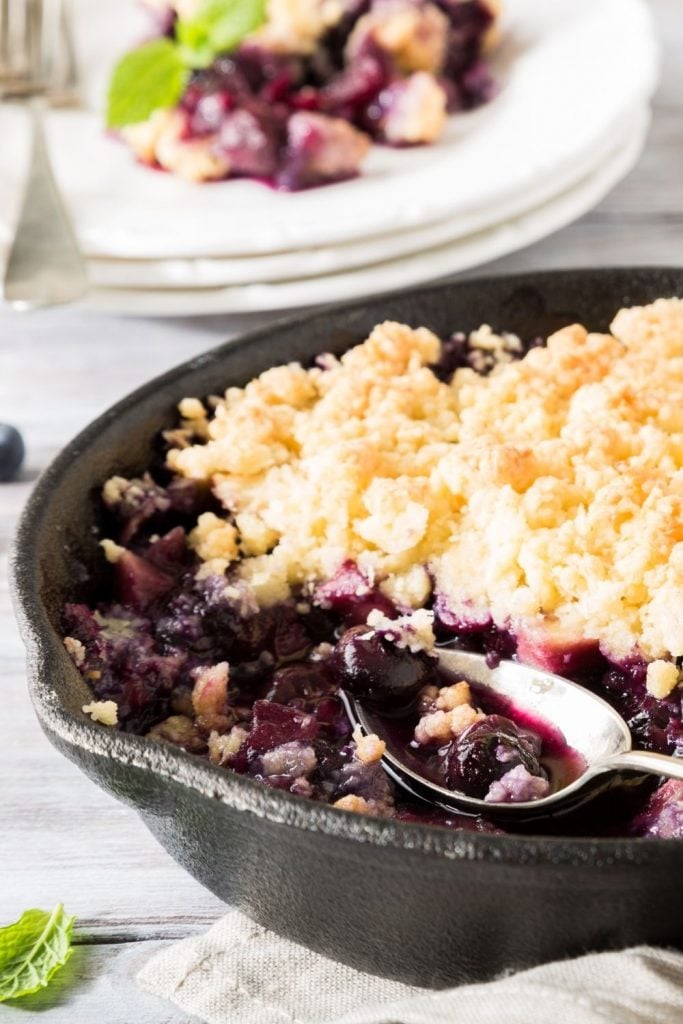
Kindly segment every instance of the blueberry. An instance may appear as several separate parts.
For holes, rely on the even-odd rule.
[[[366,623],[369,612],[376,609],[389,618],[396,618],[398,613],[393,603],[379,591],[373,588],[354,562],[347,559],[332,577],[317,588],[314,598],[315,605],[330,609],[335,613],[344,617],[347,626]]]
[[[433,672],[432,662],[424,654],[415,654],[388,641],[372,631],[368,626],[358,625],[347,630],[343,633],[330,658],[329,665],[339,686],[376,707],[399,712],[403,710],[414,700],[421,688],[427,684]]]
[[[447,787],[474,797],[484,798],[491,784],[517,765],[522,764],[532,776],[546,777],[538,759],[541,751],[541,740],[536,734],[520,729],[511,720],[499,715],[490,715],[467,728],[447,750],[444,764]]]
[[[305,713],[298,709],[264,700],[257,700],[253,706],[253,721],[247,742],[249,753],[261,754],[285,743],[297,742],[307,744],[316,739],[318,726],[315,717]]]
[[[269,691],[266,696],[267,700],[275,703],[286,704],[293,700],[300,699],[307,702],[319,697],[323,691],[329,689],[329,682],[324,663],[299,662],[280,668],[274,673]]]
[[[16,475],[22,464],[25,453],[25,446],[21,435],[17,429],[9,424],[0,424],[0,482],[12,480]]]
[[[118,595],[123,603],[131,606],[139,611],[146,609],[167,594],[174,584],[174,579],[146,559],[125,549],[116,563],[116,578]]]

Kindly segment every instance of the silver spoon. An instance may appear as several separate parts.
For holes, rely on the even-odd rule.
[[[519,709],[531,713],[560,730],[568,746],[578,753],[585,763],[585,770],[568,785],[534,801],[511,803],[493,803],[442,787],[414,771],[388,741],[382,764],[388,775],[401,787],[419,798],[446,810],[511,818],[526,819],[564,813],[591,798],[614,782],[613,774],[624,771],[658,775],[683,780],[683,759],[632,749],[632,738],[625,721],[608,703],[581,686],[552,673],[511,661],[503,661],[494,670],[488,666],[483,655],[455,650],[438,650],[439,667],[446,675],[484,686],[512,702]],[[341,696],[352,723],[366,734],[374,733],[382,736],[382,720],[345,691]]]

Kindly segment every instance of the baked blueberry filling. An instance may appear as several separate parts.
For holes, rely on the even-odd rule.
[[[491,664],[512,657],[556,671],[603,696],[626,718],[637,746],[683,757],[681,695],[675,662],[632,650],[624,657],[591,637],[570,642],[555,630],[537,630],[523,621],[504,623],[476,608],[469,614],[436,585],[432,565],[401,562],[401,541],[414,522],[397,523],[406,507],[393,510],[384,549],[404,573],[402,589],[393,588],[335,543],[337,563],[326,575],[309,573],[282,588],[278,574],[268,576],[269,600],[262,599],[260,580],[278,549],[273,523],[292,476],[279,469],[271,518],[262,520],[235,500],[236,486],[255,487],[248,462],[235,463],[234,475],[214,475],[212,486],[178,473],[178,452],[203,457],[216,432],[196,399],[181,402],[181,426],[165,435],[169,458],[138,479],[111,478],[103,489],[102,546],[109,564],[106,584],[94,583],[86,602],[67,604],[63,619],[65,645],[94,695],[86,709],[97,721],[168,743],[274,788],[362,813],[474,830],[499,829],[489,819],[437,811],[397,790],[382,768],[385,739],[401,745],[406,761],[443,786],[495,803],[534,800],[571,780],[578,768],[560,735],[464,681],[445,678],[433,653],[437,644],[484,652]],[[624,780],[624,784],[558,822],[533,825],[538,830],[595,835],[683,836],[683,791],[680,784]],[[468,338],[457,333],[419,370],[409,358],[407,373],[429,374],[431,387],[472,387],[535,355],[542,344],[480,330]],[[257,416],[258,441],[251,458],[287,460],[296,444],[288,408],[310,410],[314,403],[306,374],[315,373],[324,402],[336,362],[321,357],[313,370],[269,371],[269,407],[289,445],[281,448]],[[342,688],[363,700],[384,724],[383,736],[354,733],[337,692]],[[373,516],[357,519],[371,549],[379,541]],[[365,464],[373,445],[353,440],[351,452]],[[244,392],[228,391],[229,408],[216,416],[233,416]],[[323,528],[314,515],[301,542],[307,545]],[[414,609],[406,607],[405,593],[416,595]],[[387,402],[383,386],[372,401]],[[385,335],[380,336],[382,353],[389,351]]]
[[[340,685],[371,703],[385,724],[384,733],[403,744],[405,760],[441,785],[494,803],[537,799],[579,773],[571,770],[572,753],[540,723],[517,721],[492,709],[462,716],[464,728],[454,734],[434,719],[449,713],[438,709],[439,695],[466,684],[448,684],[427,654],[396,646],[368,626],[352,623],[373,605],[372,589],[353,600],[349,593],[362,577],[351,564],[337,574],[337,590],[326,584],[327,600],[338,605],[335,611],[316,608],[303,601],[284,603],[266,611],[252,608],[247,593],[226,594],[225,579],[212,576],[198,582],[187,555],[182,527],[174,527],[161,538],[147,543],[136,537],[138,552],[126,551],[116,563],[116,600],[92,606],[68,604],[63,615],[67,644],[96,699],[89,709],[114,701],[119,728],[168,742],[274,787],[319,800],[371,813],[467,828],[494,828],[490,822],[435,810],[411,801],[385,775],[376,756],[363,760],[337,692]],[[678,835],[680,786],[669,782],[651,797],[646,785],[633,824],[606,815],[600,825],[609,833],[617,829],[651,835]],[[650,726],[648,748],[672,751],[672,743],[647,708],[650,703],[641,671],[640,687],[632,683],[631,700],[640,689],[636,717]],[[605,664],[603,677],[574,677],[610,700],[616,669]],[[460,632],[451,641],[466,649],[480,649],[484,634]],[[680,743],[681,720],[671,700],[667,705],[669,733]],[[165,549],[165,572],[160,586],[159,552]],[[472,704],[463,701],[450,710],[472,712]],[[478,707],[487,707],[486,693],[474,694]],[[386,616],[388,602],[378,595],[376,604]]]

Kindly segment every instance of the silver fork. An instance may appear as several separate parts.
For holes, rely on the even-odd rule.
[[[32,142],[28,176],[15,234],[6,265],[4,281],[4,299],[17,309],[24,310],[73,302],[88,290],[85,262],[80,252],[73,227],[52,172],[45,135],[43,112],[46,103],[65,105],[77,102],[75,60],[65,0],[0,0],[0,98],[27,101],[31,120]]]

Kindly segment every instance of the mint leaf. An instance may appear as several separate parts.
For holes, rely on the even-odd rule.
[[[195,15],[189,19],[179,19],[176,24],[176,36],[183,58],[191,68],[207,67],[217,55],[233,50],[245,36],[262,25],[266,15],[266,0],[203,0]]]
[[[75,918],[66,915],[63,906],[59,903],[51,913],[35,909],[26,910],[18,921],[0,929],[0,1002],[32,993],[47,985],[56,971],[65,964],[71,955],[71,934]]]
[[[163,38],[152,41],[128,53],[121,58],[114,69],[109,87],[107,107],[107,126],[115,129],[147,120],[155,110],[175,105],[181,97],[188,77],[188,72],[176,45],[171,40]]]

